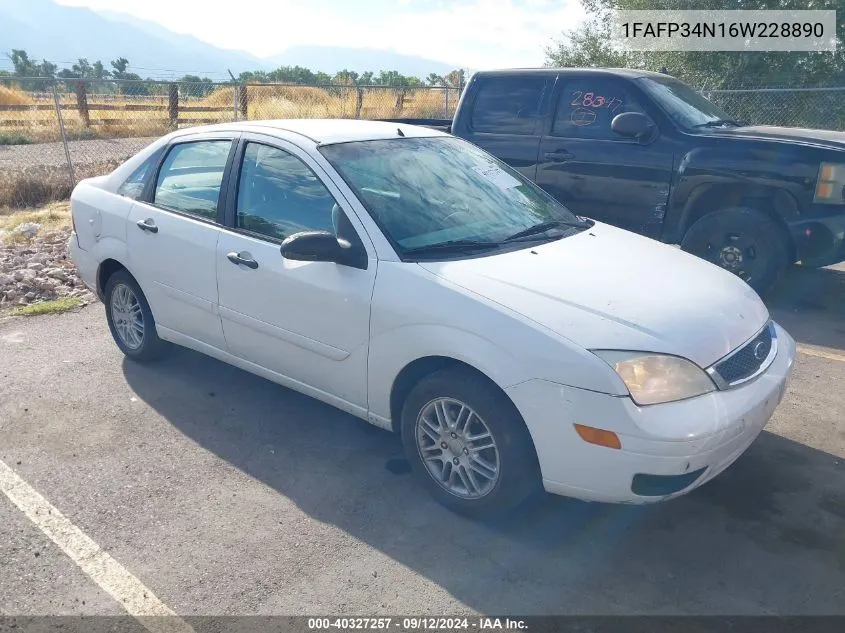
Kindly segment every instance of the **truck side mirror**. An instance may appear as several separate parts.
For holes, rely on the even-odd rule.
[[[645,114],[637,112],[627,112],[615,116],[611,122],[611,127],[612,131],[621,136],[634,139],[641,142],[650,139],[656,130],[656,126],[652,120]]]

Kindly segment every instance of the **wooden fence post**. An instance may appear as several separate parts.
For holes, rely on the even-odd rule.
[[[246,85],[241,84],[238,88],[240,110],[241,116],[243,120],[248,120],[248,91]]]
[[[352,79],[353,86],[355,87],[356,96],[355,115],[355,119],[361,119],[361,112],[363,104],[363,88],[360,87],[356,79]]]
[[[86,84],[84,81],[77,81],[75,84],[75,92],[78,112],[82,123],[85,128],[90,128],[90,118],[87,99]]]
[[[169,124],[172,129],[176,129],[178,125],[179,97],[178,85],[172,82],[169,86],[168,112],[169,118]]]

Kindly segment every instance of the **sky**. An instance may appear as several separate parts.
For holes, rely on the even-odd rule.
[[[243,50],[260,57],[276,54],[291,46],[305,44],[390,49],[399,53],[420,56],[475,70],[503,67],[538,66],[545,62],[544,49],[568,29],[577,25],[584,15],[579,0],[239,0],[232,2],[201,0],[56,0],[59,4],[117,11],[158,23],[175,32],[189,34],[220,47]]]

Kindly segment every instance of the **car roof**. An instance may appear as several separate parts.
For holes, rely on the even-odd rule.
[[[429,128],[401,123],[348,119],[279,119],[275,120],[256,120],[185,128],[181,131],[189,134],[196,133],[222,131],[236,131],[260,133],[279,137],[278,132],[289,132],[303,136],[320,145],[357,141],[391,139],[402,137],[419,137],[448,136],[442,132]]]
[[[603,75],[622,76],[630,78],[647,77],[652,76],[667,77],[668,75],[651,71],[628,68],[576,68],[568,67],[564,68],[558,67],[543,67],[541,68],[522,68],[500,69],[481,71],[474,73],[473,77],[520,75],[565,75],[569,74],[590,75]]]

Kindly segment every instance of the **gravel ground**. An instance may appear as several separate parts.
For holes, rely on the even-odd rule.
[[[67,243],[71,228],[51,231],[39,231],[32,240],[24,244],[5,244],[0,235],[0,310],[15,306],[21,306],[62,297],[77,297],[84,302],[88,302],[95,298],[85,286],[67,255]]]
[[[0,458],[179,614],[626,614],[845,614],[845,331],[837,297],[810,295],[806,289],[839,287],[845,270],[802,271],[771,304],[773,315],[795,335],[802,347],[786,397],[765,432],[734,466],[704,487],[673,502],[643,507],[588,504],[552,497],[502,525],[486,525],[459,518],[432,502],[405,471],[399,439],[313,400],[193,352],[179,351],[161,363],[143,366],[124,360],[109,336],[101,304],[68,314],[0,321]],[[117,605],[0,494],[0,561],[0,614],[114,614]]]
[[[99,139],[68,142],[73,165],[84,165],[126,160],[154,141],[156,137],[147,138]],[[54,167],[66,165],[66,158],[63,146],[59,141],[55,143],[42,143],[26,145],[0,146],[0,170],[18,170],[33,167]]]

